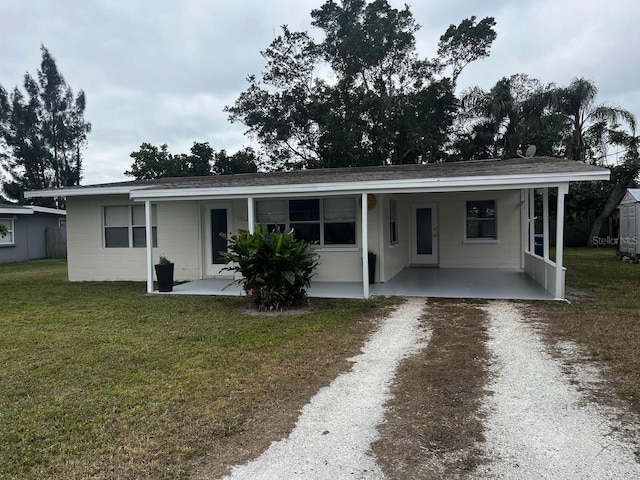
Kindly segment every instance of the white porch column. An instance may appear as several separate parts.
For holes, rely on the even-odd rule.
[[[147,293],[153,293],[153,249],[152,251],[153,243],[152,220],[152,209],[150,200],[145,200],[145,222],[146,244],[147,270]]]
[[[525,269],[525,252],[527,251],[528,241],[527,233],[528,231],[528,197],[526,189],[520,189],[521,213],[521,269]]]
[[[247,199],[248,217],[248,228],[250,233],[253,234],[255,229],[255,205],[253,197],[248,197]]]
[[[564,285],[562,281],[563,277],[563,255],[564,233],[564,216],[565,196],[568,192],[568,187],[567,183],[562,185],[558,186],[557,203],[556,232],[556,257],[555,288],[555,297],[559,299],[563,298],[564,289]]]
[[[531,188],[529,191],[529,252],[534,255],[535,252],[535,189]]]
[[[543,188],[543,256],[546,262],[549,260],[549,216],[548,193],[548,187]]]
[[[362,238],[361,242],[362,246],[362,270],[363,292],[364,298],[369,298],[369,283],[368,278],[369,274],[368,261],[368,216],[367,193],[362,193],[361,199],[362,233]]]

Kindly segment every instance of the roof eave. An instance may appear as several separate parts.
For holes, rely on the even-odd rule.
[[[150,188],[150,186],[97,186],[95,187],[69,188],[55,189],[49,189],[24,192],[25,198],[70,197],[81,196],[108,195],[124,194],[128,195],[135,190]]]
[[[228,197],[269,196],[316,193],[347,194],[366,192],[414,192],[418,190],[438,192],[465,190],[517,189],[550,186],[572,182],[581,181],[607,180],[611,177],[609,170],[567,173],[554,173],[530,175],[506,175],[428,178],[424,179],[411,179],[384,181],[377,180],[371,181],[269,185],[255,186],[188,188],[171,188],[136,190],[130,193],[131,199],[142,200],[181,199],[211,197]]]

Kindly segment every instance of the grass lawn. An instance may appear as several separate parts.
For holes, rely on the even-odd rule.
[[[606,369],[607,376],[620,398],[628,402],[636,413],[640,412],[640,266],[616,260],[614,249],[570,248],[565,250],[565,265],[567,269],[567,293],[572,305],[557,303],[542,304],[534,308],[544,316],[550,335],[560,339],[567,338],[586,346],[590,359],[602,362]]]
[[[345,359],[358,351],[371,326],[371,320],[389,303],[381,301],[314,301],[314,312],[275,316],[242,314],[243,299],[214,297],[148,296],[142,283],[116,282],[70,283],[66,281],[66,262],[46,260],[0,266],[2,300],[0,331],[0,478],[187,478],[195,460],[225,442],[255,429],[253,418],[276,417],[283,411],[293,412],[286,418],[293,423],[297,411],[321,386],[330,382],[339,371],[349,367]]]

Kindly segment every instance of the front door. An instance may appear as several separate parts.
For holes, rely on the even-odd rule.
[[[205,242],[206,254],[206,276],[227,275],[232,275],[232,272],[222,270],[226,265],[222,257],[222,253],[227,251],[227,242],[220,234],[230,235],[231,231],[231,208],[228,206],[212,206],[205,209],[205,220],[206,238]]]
[[[433,265],[438,265],[438,248],[437,225],[437,209],[435,204],[424,204],[422,205],[414,205],[412,208],[412,223],[413,227],[412,240],[412,264]]]

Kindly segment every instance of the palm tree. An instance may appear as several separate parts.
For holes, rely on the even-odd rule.
[[[636,117],[629,111],[619,107],[596,103],[597,87],[593,82],[583,78],[576,78],[568,86],[555,89],[554,93],[557,112],[563,117],[569,133],[565,141],[565,154],[566,158],[580,161],[595,160],[595,154],[600,153],[602,157],[606,151],[607,138],[611,129],[616,127],[623,121],[635,133]]]
[[[493,157],[512,158],[517,157],[519,152],[537,140],[544,139],[545,153],[551,154],[553,141],[557,134],[557,129],[548,128],[553,115],[550,109],[551,103],[550,87],[542,85],[539,81],[521,73],[500,79],[488,92],[476,87],[469,90],[462,99],[462,106],[468,110],[467,116],[471,117],[473,123],[467,137],[477,142],[480,138],[486,150],[490,145]],[[459,144],[470,143],[468,139],[462,138]]]

